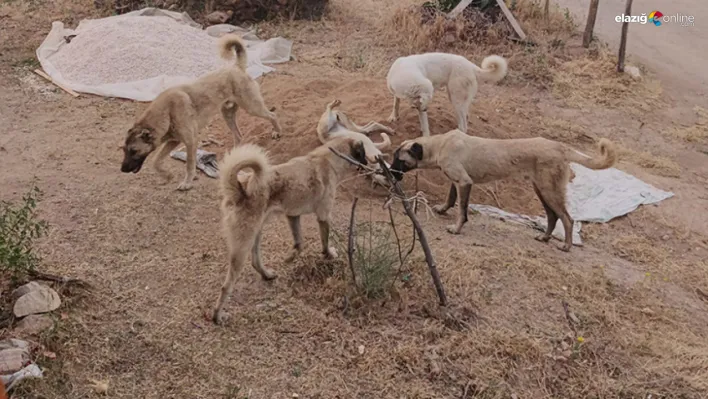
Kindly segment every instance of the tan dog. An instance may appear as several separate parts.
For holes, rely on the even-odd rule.
[[[319,140],[323,144],[337,137],[348,137],[363,142],[367,159],[374,169],[378,169],[379,167],[376,157],[381,156],[385,156],[382,151],[388,150],[391,146],[391,142],[389,137],[386,133],[393,134],[393,130],[385,126],[373,121],[362,127],[357,125],[352,121],[348,117],[343,111],[337,109],[341,104],[341,100],[334,100],[328,104],[318,123],[317,130]],[[383,141],[379,143],[375,143],[367,136],[376,131],[386,132],[381,134]],[[385,178],[382,175],[376,174],[371,176],[372,182],[377,183],[383,186],[387,185]]]
[[[363,143],[346,137],[335,139],[304,156],[296,157],[283,164],[271,165],[264,150],[254,144],[245,144],[235,148],[222,159],[220,182],[222,194],[221,210],[223,228],[228,247],[230,266],[213,314],[213,322],[221,322],[224,302],[231,294],[235,280],[242,268],[250,251],[252,265],[265,280],[276,278],[275,272],[262,265],[260,253],[261,232],[268,216],[275,212],[286,214],[294,240],[293,250],[287,261],[294,259],[302,249],[300,215],[315,213],[318,220],[323,254],[326,258],[336,257],[336,251],[329,247],[330,215],[334,202],[337,185],[352,164],[329,151],[331,147],[363,164],[367,163]],[[253,172],[249,177],[239,176],[239,171],[250,168]]]
[[[192,188],[192,182],[196,177],[196,157],[199,131],[208,124],[216,114],[221,113],[234,137],[234,146],[241,142],[241,134],[235,119],[236,112],[240,106],[249,114],[269,120],[273,126],[272,138],[277,139],[281,132],[281,127],[275,114],[266,108],[257,83],[246,73],[247,59],[245,46],[237,35],[225,35],[220,39],[219,44],[222,58],[231,60],[236,53],[236,61],[234,66],[215,71],[188,84],[178,86],[165,90],[153,101],[129,130],[123,148],[125,156],[120,170],[125,173],[138,173],[147,156],[161,146],[154,163],[155,168],[168,182],[173,177],[163,169],[162,164],[165,157],[182,142],[186,148],[186,176],[177,189],[184,191]]]
[[[485,183],[513,176],[527,176],[532,180],[535,193],[542,203],[547,215],[548,226],[546,233],[536,238],[544,242],[548,242],[559,218],[563,225],[565,233],[565,242],[561,249],[568,252],[572,245],[572,227],[574,222],[568,213],[566,207],[566,189],[570,174],[569,162],[574,162],[594,170],[611,168],[618,158],[614,144],[605,138],[599,141],[600,156],[590,158],[561,143],[542,138],[496,140],[470,136],[458,130],[453,130],[445,134],[405,141],[395,152],[392,167],[395,177],[401,181],[404,172],[418,168],[431,168],[440,169],[452,182],[447,201],[432,208],[438,213],[443,214],[454,205],[459,196],[459,216],[455,225],[448,226],[447,231],[458,235],[467,219],[470,192],[473,183]]]
[[[389,90],[394,96],[393,110],[388,122],[395,122],[399,116],[400,99],[409,100],[418,111],[423,136],[430,136],[427,109],[436,88],[446,87],[449,99],[453,106],[457,117],[458,129],[463,132],[467,132],[469,108],[475,97],[478,86],[478,80],[498,82],[507,75],[507,63],[505,59],[499,56],[493,55],[487,57],[483,60],[481,68],[463,57],[458,55],[444,53],[425,53],[398,58],[392,65],[387,75],[387,83]]]

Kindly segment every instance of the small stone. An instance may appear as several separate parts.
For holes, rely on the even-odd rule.
[[[653,310],[647,307],[644,308],[640,311],[644,314],[649,315],[653,315],[656,313]]]
[[[42,286],[38,283],[33,281],[19,287],[13,291],[11,296],[13,300],[15,300],[24,295],[32,291],[39,290]]]
[[[624,71],[633,78],[635,79],[639,79],[641,78],[641,74],[640,69],[634,66],[625,66]]]
[[[18,322],[14,330],[15,334],[23,336],[28,335],[36,335],[47,329],[51,328],[54,324],[53,320],[49,316],[45,315],[41,315],[33,314],[25,317]]]
[[[11,348],[0,351],[0,374],[4,375],[14,373],[22,369],[30,360],[29,354],[26,349],[18,348]]]
[[[360,355],[363,355],[365,351],[365,346],[363,345],[359,345],[358,347],[358,351]]]
[[[664,235],[663,237],[662,235],[662,240],[667,241],[671,238],[670,237],[669,235]]]
[[[299,395],[297,393],[293,393],[292,396],[292,398],[296,398],[295,399],[299,398]]]
[[[15,302],[13,312],[16,317],[23,317],[32,314],[44,313],[55,310],[61,305],[61,301],[57,292],[50,288],[39,284],[39,288],[35,290],[23,295]]]

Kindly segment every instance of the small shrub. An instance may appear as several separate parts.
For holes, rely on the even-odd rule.
[[[37,219],[36,208],[42,196],[42,192],[33,184],[29,191],[23,196],[20,205],[5,201],[0,201],[0,272],[9,272],[16,276],[33,271],[36,267],[40,259],[34,248],[34,242],[45,234],[47,226],[45,221]]]

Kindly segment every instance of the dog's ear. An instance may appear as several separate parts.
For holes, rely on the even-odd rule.
[[[423,148],[421,144],[417,143],[413,143],[409,150],[409,153],[417,160],[421,161],[423,158]]]
[[[140,135],[140,139],[146,143],[147,143],[151,144],[154,140],[154,131],[151,129],[145,128],[141,130]]]

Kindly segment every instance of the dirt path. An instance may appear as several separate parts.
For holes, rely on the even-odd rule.
[[[694,26],[686,26],[673,22],[664,23],[658,27],[650,23],[644,25],[636,23],[630,25],[628,40],[628,51],[631,56],[652,69],[662,81],[666,82],[664,86],[665,90],[685,100],[699,100],[695,97],[704,95],[708,89],[708,54],[705,50],[708,45],[708,2],[685,0],[678,0],[669,2],[662,0],[642,0],[633,2],[632,15],[648,14],[655,10],[659,10],[666,16],[678,14],[695,17]],[[602,0],[599,7],[595,30],[595,35],[614,46],[618,46],[622,24],[615,22],[615,17],[623,14],[626,2],[617,0],[612,1]],[[577,21],[584,27],[588,9],[588,0],[555,0],[560,7],[567,8],[578,17]]]

